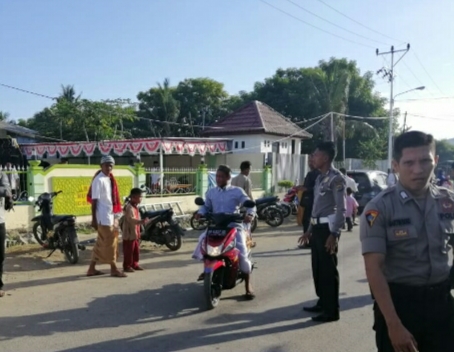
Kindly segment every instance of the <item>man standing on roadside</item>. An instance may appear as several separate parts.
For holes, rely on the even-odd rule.
[[[352,192],[352,196],[353,195],[358,192],[357,184],[356,184],[355,180],[347,175],[347,172],[345,168],[340,168],[339,170],[344,176],[346,180],[346,188],[350,188]],[[353,225],[357,225],[356,222],[356,218],[355,214],[353,214],[351,219]]]
[[[116,277],[126,277],[126,275],[118,269],[116,265],[118,241],[118,231],[114,228],[118,225],[114,215],[122,214],[122,209],[119,195],[118,186],[112,172],[115,162],[112,156],[103,156],[101,160],[101,169],[95,175],[91,184],[87,197],[87,201],[91,203],[92,215],[92,226],[98,233],[97,241],[93,249],[92,259],[86,276],[94,276],[101,275],[104,273],[95,269],[96,263],[109,264],[111,267],[111,276]]]
[[[321,172],[314,167],[312,158],[312,154],[310,154],[308,160],[308,165],[310,169],[306,176],[304,180],[304,184],[298,188],[304,192],[300,201],[300,206],[304,208],[302,222],[303,229],[303,233],[307,232],[309,228],[312,211],[314,200],[314,191],[316,180]],[[300,245],[299,244],[299,248],[310,248],[310,242],[307,243]]]
[[[310,226],[307,232],[298,241],[303,244],[311,240],[312,269],[316,295],[320,298],[315,306],[302,308],[308,312],[321,313],[311,319],[317,322],[331,322],[339,320],[339,275],[337,267],[338,263],[337,252],[341,229],[345,222],[345,215],[346,207],[345,203],[346,181],[342,174],[331,165],[336,155],[334,142],[324,142],[319,144],[313,155],[313,166],[321,171],[316,181],[314,195],[315,195]]]
[[[5,206],[7,203],[12,201],[12,197],[11,190],[7,175],[0,171],[0,297],[4,297],[5,293],[2,288],[3,288],[3,283],[2,279],[3,273],[3,265],[5,257],[5,245],[6,237],[5,214]]]
[[[242,172],[238,175],[232,178],[231,185],[234,186],[242,188],[251,200],[253,200],[252,193],[252,184],[250,179],[249,176],[251,168],[251,163],[248,161],[243,161],[240,166],[240,171]]]

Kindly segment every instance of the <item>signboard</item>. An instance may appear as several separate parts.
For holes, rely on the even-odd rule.
[[[93,177],[52,177],[51,181],[52,185],[52,192],[63,191],[63,193],[59,194],[54,200],[54,214],[58,215],[69,214],[78,216],[91,215],[91,205],[87,202],[86,197]],[[120,177],[116,177],[121,201],[124,197],[129,195],[130,191],[133,187],[133,177],[125,176]]]

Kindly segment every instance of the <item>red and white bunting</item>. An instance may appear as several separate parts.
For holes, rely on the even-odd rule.
[[[167,153],[171,153],[173,149],[173,143],[169,141],[162,141],[161,143],[161,147],[162,147],[164,152]]]
[[[74,156],[79,156],[81,154],[82,150],[82,145],[80,144],[71,144],[70,147],[71,154]]]
[[[69,154],[70,149],[70,145],[68,144],[62,144],[57,146],[57,150],[61,158],[62,157],[67,157]]]
[[[214,154],[216,152],[217,148],[217,143],[210,142],[206,144],[207,146],[208,151],[212,154]]]
[[[187,153],[192,156],[196,154],[195,153],[197,145],[196,143],[188,142],[184,145],[186,146]]]
[[[25,146],[21,148],[23,153],[25,153],[25,155],[29,158],[30,158],[34,155],[33,154],[34,147],[30,146]]]
[[[51,157],[56,155],[57,153],[57,145],[53,144],[49,145],[48,144],[47,150],[48,156]]]
[[[114,145],[114,143],[112,142],[104,142],[104,141],[98,143],[98,148],[103,155],[107,155],[110,154]]]
[[[134,154],[139,154],[142,150],[144,147],[144,142],[142,141],[133,141],[128,144],[128,150]]]
[[[227,150],[227,146],[225,142],[220,142],[219,141],[218,146],[219,151],[224,152]]]
[[[185,143],[182,141],[175,141],[174,144],[175,151],[179,154],[183,154],[185,147]]]
[[[84,143],[83,145],[82,143],[84,153],[88,156],[92,156],[93,155],[97,145],[96,143]]]
[[[196,146],[198,151],[200,155],[205,155],[207,150],[207,144],[203,142],[199,143],[197,143]]]
[[[47,151],[47,145],[37,145],[35,146],[36,154],[38,157],[42,157]]]
[[[158,140],[154,140],[152,141],[145,141],[144,144],[144,151],[145,151],[150,154],[155,153],[158,149],[160,145],[160,141]]]
[[[113,147],[114,153],[120,156],[124,154],[127,150],[127,149],[129,142],[125,141],[118,141],[120,142],[115,142]]]

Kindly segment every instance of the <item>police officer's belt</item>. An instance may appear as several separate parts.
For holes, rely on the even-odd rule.
[[[311,218],[311,224],[314,225],[329,224],[329,221],[328,217],[319,217],[317,218]]]

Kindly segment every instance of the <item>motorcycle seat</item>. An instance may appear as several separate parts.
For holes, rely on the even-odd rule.
[[[152,218],[163,215],[163,214],[167,213],[173,209],[163,209],[165,210],[152,211],[148,211],[144,213],[144,216],[151,219]]]
[[[276,202],[278,199],[278,197],[266,197],[258,199],[254,202],[256,202],[256,205],[260,205],[268,203]]]
[[[66,220],[70,220],[74,219],[75,216],[73,215],[53,215],[51,218],[52,224],[57,224]]]

